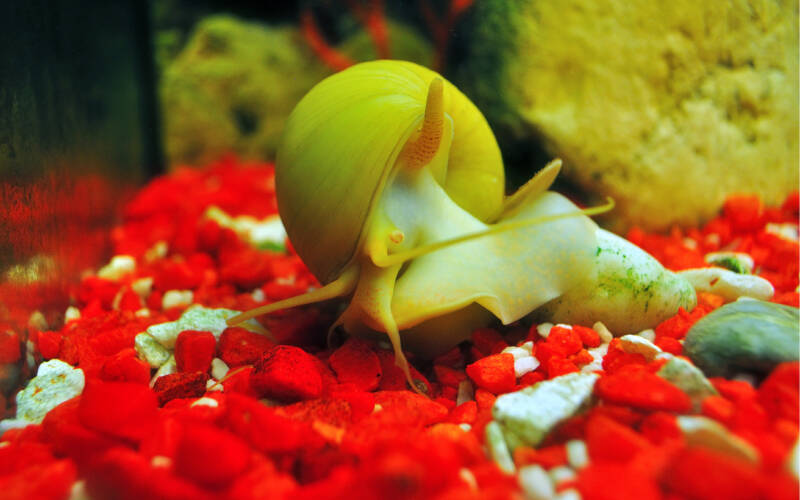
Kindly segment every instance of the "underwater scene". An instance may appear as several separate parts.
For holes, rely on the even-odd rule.
[[[10,499],[108,500],[455,499],[570,500],[792,500],[800,496],[800,51],[798,3],[781,0],[648,1],[640,0],[216,0],[82,1],[9,0],[0,9],[0,497]]]

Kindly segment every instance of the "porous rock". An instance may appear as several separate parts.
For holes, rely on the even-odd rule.
[[[466,59],[458,80],[496,129],[514,136],[521,142],[541,138],[550,153],[564,160],[564,176],[587,192],[614,197],[619,206],[614,215],[617,229],[634,223],[650,230],[666,229],[674,224],[695,225],[716,214],[728,194],[739,192],[758,193],[767,204],[780,203],[798,184],[798,8],[796,2],[743,0],[654,2],[647,0],[502,0],[475,3]]]

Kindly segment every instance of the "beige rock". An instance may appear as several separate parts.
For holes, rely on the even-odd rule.
[[[255,22],[248,22],[229,15],[214,15],[200,21],[184,48],[164,69],[160,84],[160,95],[164,117],[166,154],[171,165],[187,164],[200,165],[216,160],[223,154],[233,152],[243,159],[265,160],[274,159],[276,148],[289,114],[302,97],[320,80],[332,73],[313,53],[297,28],[292,26],[273,26]],[[433,52],[429,43],[413,30],[401,24],[389,23],[390,46],[394,57],[423,63],[430,62]],[[346,39],[338,49],[355,61],[374,59],[376,55],[370,39],[362,29]]]
[[[476,2],[476,27],[470,35],[470,50],[461,80],[492,121],[524,138],[541,137],[552,154],[565,160],[564,175],[586,191],[617,199],[616,229],[635,223],[649,229],[664,229],[673,224],[694,225],[715,215],[727,195],[738,192],[759,193],[767,203],[779,203],[798,183],[798,3],[786,0],[742,0],[653,2],[649,0],[529,0]]]

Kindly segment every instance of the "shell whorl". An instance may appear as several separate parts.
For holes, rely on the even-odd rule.
[[[403,148],[422,123],[431,81],[440,77],[437,73],[412,63],[397,61],[373,61],[356,65],[321,81],[300,102],[290,116],[278,152],[276,167],[276,186],[279,211],[294,248],[315,276],[324,284],[333,281],[353,259],[362,243],[364,227],[381,194]],[[488,220],[497,215],[503,204],[504,178],[501,155],[495,139],[484,118],[474,105],[450,83],[443,79],[443,111],[452,119],[454,132],[447,171],[435,173],[438,181],[458,205],[482,220]]]

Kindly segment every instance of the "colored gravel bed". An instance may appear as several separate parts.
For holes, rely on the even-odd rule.
[[[277,219],[272,166],[241,164],[229,157],[205,169],[183,169],[150,182],[127,206],[122,223],[112,232],[115,258],[79,283],[63,324],[0,335],[0,363],[34,363],[39,372],[16,396],[16,417],[0,421],[0,497],[8,499],[437,499],[635,499],[639,500],[796,499],[798,495],[798,388],[800,363],[780,362],[768,373],[735,372],[727,378],[707,376],[684,355],[683,342],[693,325],[726,302],[719,294],[699,293],[698,306],[637,335],[615,336],[603,325],[515,324],[475,330],[470,340],[429,361],[408,354],[418,391],[410,390],[387,342],[327,337],[339,303],[286,310],[231,328],[224,320],[243,310],[297,295],[319,285],[285,241]],[[798,197],[795,193],[780,207],[763,207],[756,197],[730,198],[721,214],[700,229],[675,229],[665,236],[632,229],[627,236],[673,270],[713,266],[760,275],[775,287],[774,302],[798,307]]]

